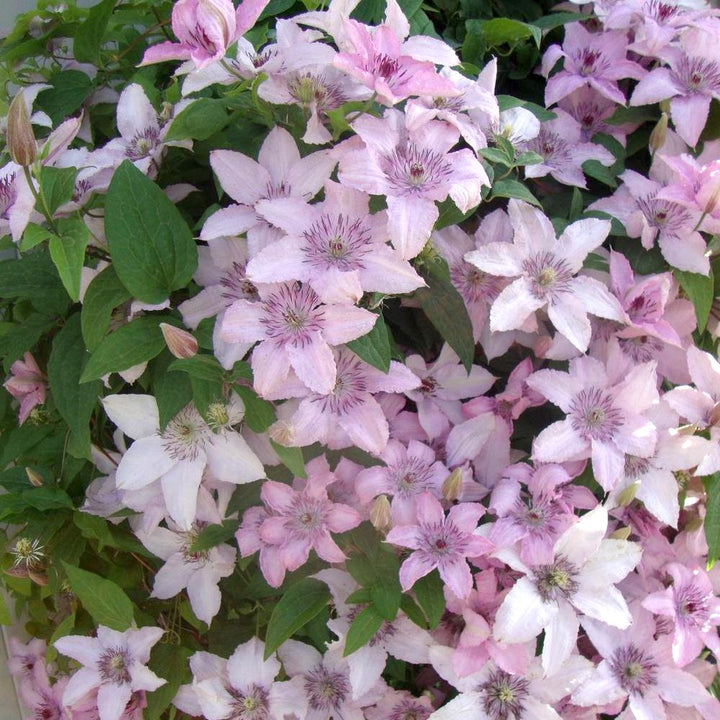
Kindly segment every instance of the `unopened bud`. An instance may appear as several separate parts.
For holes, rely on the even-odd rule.
[[[388,531],[392,525],[391,509],[389,500],[386,495],[380,495],[374,500],[369,513],[369,518],[372,525],[378,530],[384,533]]]
[[[49,581],[49,579],[46,573],[37,571],[32,569],[28,568],[28,576],[32,582],[39,586],[43,587],[47,585]]]
[[[652,154],[663,147],[665,143],[668,127],[668,116],[667,112],[663,112],[655,127],[653,129],[650,135],[649,142],[649,147]]]
[[[627,527],[621,527],[614,531],[609,537],[613,539],[623,540],[627,540],[631,534],[631,528]]]
[[[165,323],[160,323],[160,327],[162,331],[167,346],[173,356],[179,359],[186,359],[195,356],[198,351],[198,343],[192,334],[173,325]]]
[[[552,339],[548,336],[541,336],[535,343],[533,347],[533,351],[535,355],[538,359],[543,359],[552,346]]]
[[[291,447],[294,439],[294,430],[291,424],[282,420],[278,420],[269,427],[268,432],[269,437],[277,444],[287,447]]]
[[[445,479],[442,486],[442,495],[446,500],[451,502],[457,500],[461,494],[463,482],[463,474],[462,469],[459,467],[453,470]]]
[[[37,146],[22,90],[17,93],[12,102],[9,109],[7,123],[7,144],[9,152],[13,161],[22,166],[30,166],[35,160]]]
[[[30,468],[26,467],[25,470],[29,481],[31,485],[35,487],[39,487],[43,485],[43,480],[41,476],[35,471]]]
[[[617,498],[617,504],[622,507],[627,506],[632,503],[636,496],[640,484],[639,482],[635,482],[623,489],[619,494]]]

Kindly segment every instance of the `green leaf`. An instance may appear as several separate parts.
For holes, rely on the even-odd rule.
[[[36,251],[19,258],[0,262],[0,298],[26,298],[34,301],[47,312],[52,308],[60,311],[65,309],[68,304],[68,297],[48,252]]]
[[[22,252],[26,252],[37,245],[47,241],[54,235],[50,230],[30,222],[26,227],[21,240],[20,249]]]
[[[515,166],[522,166],[538,164],[542,163],[545,159],[540,155],[532,151],[526,151],[519,154],[515,160]]]
[[[228,124],[230,118],[226,110],[226,103],[222,100],[206,98],[201,98],[196,100],[184,109],[174,118],[166,136],[165,141],[190,139],[205,140],[221,130]]]
[[[533,113],[542,123],[556,118],[556,114],[540,105],[511,96],[507,95],[498,95],[496,98],[501,112],[514,107],[523,107]]]
[[[109,265],[92,279],[86,291],[83,301],[81,317],[82,336],[89,351],[93,352],[98,346],[104,337],[110,325],[113,311],[120,305],[131,298],[130,294],[120,281],[113,266]]]
[[[264,658],[268,659],[277,649],[284,642],[324,609],[330,599],[330,594],[326,585],[318,580],[305,578],[292,586],[287,590],[274,608],[267,627]]]
[[[370,593],[370,588],[362,587],[350,594],[345,600],[346,604],[369,604],[373,601]]]
[[[365,362],[387,374],[390,368],[391,352],[390,340],[387,327],[381,314],[378,316],[375,324],[369,333],[354,340],[347,343],[348,347]]]
[[[9,610],[6,603],[4,594],[0,594],[0,625],[7,626],[12,624],[12,618]]]
[[[495,182],[492,187],[491,196],[492,199],[500,197],[503,198],[514,198],[522,200],[538,207],[542,207],[540,203],[522,182],[510,178],[506,178]]]
[[[480,20],[470,20],[466,21],[467,32],[480,32],[490,48],[507,44],[512,46],[525,39],[532,38],[539,48],[542,37],[541,30],[537,27],[509,18],[495,18],[486,21]]]
[[[540,28],[544,31],[548,31],[569,23],[587,19],[587,15],[582,13],[570,12],[553,12],[553,13],[532,21],[532,25]]]
[[[126,160],[116,169],[107,194],[105,212],[105,230],[115,269],[120,280],[133,296],[145,303],[158,304],[164,301],[172,291],[187,286],[197,266],[197,247],[188,227],[178,210],[161,189],[134,166],[130,161]]]
[[[58,208],[72,199],[76,176],[79,170],[75,167],[59,168],[51,166],[41,166],[39,180],[41,193],[47,207],[47,210],[52,216]]]
[[[716,473],[703,479],[703,482],[707,495],[706,511],[704,521],[704,527],[705,535],[708,546],[708,565],[711,566],[720,556],[720,473]]]
[[[90,431],[89,422],[103,388],[102,383],[98,380],[80,385],[80,378],[89,356],[85,349],[81,333],[79,313],[75,313],[68,320],[65,325],[54,338],[48,364],[48,376],[51,392],[58,410],[70,429],[88,451],[90,450]]]
[[[113,582],[95,574],[67,564],[63,562],[72,590],[96,623],[121,632],[127,630],[133,622],[133,604],[123,590]]]
[[[402,595],[402,591],[398,577],[398,560],[393,554],[392,556],[395,561],[395,567],[379,573],[371,588],[371,597],[373,603],[383,618],[389,621],[394,621],[400,606]],[[383,555],[389,555],[389,553],[383,553]]]
[[[260,433],[265,432],[276,419],[276,415],[274,407],[271,403],[261,398],[250,388],[244,386],[236,385],[234,389],[243,401],[245,408],[244,420],[248,426],[253,432]]]
[[[692,303],[696,314],[698,329],[701,333],[705,330],[714,299],[714,280],[711,268],[709,276],[673,269],[673,273],[682,288]]]
[[[213,356],[200,354],[189,358],[173,360],[168,367],[168,371],[179,371],[184,372],[193,377],[200,379],[214,382],[223,380],[223,369],[218,362]]]
[[[188,549],[188,553],[197,553],[208,550],[220,544],[233,537],[239,526],[238,520],[226,520],[221,524],[211,524],[201,530]]]
[[[193,400],[193,389],[191,385],[189,375],[179,372],[171,373],[167,371],[168,366],[174,359],[168,351],[156,360],[153,375],[153,392],[158,403],[160,429],[164,430],[168,422],[184,407]]]
[[[461,211],[450,197],[438,203],[439,214],[434,226],[434,230],[439,230],[445,227],[458,224],[462,222],[469,217],[475,212],[476,208],[472,208],[465,213]]]
[[[160,642],[152,650],[150,661],[147,666],[160,677],[167,679],[167,683],[163,685],[156,690],[147,694],[147,706],[142,712],[143,720],[158,720],[162,717],[166,717],[164,713],[170,705],[181,684],[191,681],[191,673],[188,660],[192,652],[190,648],[169,643]]]
[[[459,357],[468,373],[472,367],[475,350],[472,326],[464,301],[450,281],[445,263],[435,259],[421,273],[427,283],[428,287],[417,290],[416,295],[426,316]]]
[[[419,604],[424,611],[431,629],[437,626],[445,609],[445,600],[443,592],[443,583],[437,571],[433,570],[431,573],[419,579],[414,585],[412,589]]]
[[[75,613],[73,612],[64,618],[55,629],[48,643],[50,647],[57,640],[70,634],[74,628],[75,624]]]
[[[75,33],[73,44],[73,52],[75,59],[80,62],[98,64],[100,56],[100,46],[102,42],[115,5],[115,0],[104,0],[91,8],[85,21],[80,24]]]
[[[81,384],[97,379],[108,373],[122,371],[153,358],[162,352],[165,346],[165,341],[159,326],[160,318],[145,316],[135,319],[127,324],[122,326],[103,339],[91,356],[80,378]]]
[[[73,69],[60,72],[54,75],[48,82],[52,87],[39,93],[36,100],[36,105],[47,113],[53,122],[53,126],[57,126],[77,111],[94,88],[93,82],[86,73]]]
[[[288,447],[280,444],[270,439],[270,443],[285,467],[292,472],[295,477],[302,478],[306,478],[307,476],[303,451],[301,447]]]
[[[383,616],[372,605],[362,610],[354,619],[348,630],[345,641],[343,656],[348,656],[367,644],[380,629],[384,621]]]
[[[28,506],[44,512],[52,510],[73,509],[73,503],[69,495],[62,489],[58,487],[46,486],[24,490],[21,494],[22,499]]]
[[[504,151],[497,148],[489,147],[479,149],[479,153],[482,157],[490,162],[502,164],[507,167],[512,167],[514,164],[514,157],[508,157]]]
[[[85,258],[85,252],[89,238],[89,232],[84,222],[75,218],[68,218],[63,222],[58,224],[61,236],[51,235],[49,242],[49,249],[50,255],[57,269],[62,282],[69,295],[74,302],[79,301],[79,296],[82,272]]]
[[[409,619],[418,626],[424,629],[428,629],[428,624],[423,612],[416,602],[408,595],[402,595],[400,606],[402,610]]]
[[[604,184],[613,189],[617,187],[616,174],[609,168],[599,162],[599,161],[590,159],[592,160],[586,160],[582,165],[583,172],[588,176]]]

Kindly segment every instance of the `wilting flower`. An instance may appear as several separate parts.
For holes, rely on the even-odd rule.
[[[19,425],[23,424],[34,407],[45,402],[47,382],[46,377],[42,372],[30,352],[25,352],[22,360],[15,361],[11,367],[11,377],[3,385],[10,394],[20,401],[19,416]]]

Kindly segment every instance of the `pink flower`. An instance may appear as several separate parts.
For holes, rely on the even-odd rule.
[[[254,387],[260,395],[267,395],[275,391],[287,378],[292,368],[302,383],[313,391],[324,395],[332,392],[337,380],[337,367],[331,347],[345,343],[368,333],[378,318],[370,311],[347,304],[323,304],[310,285],[291,284],[265,286],[259,290],[261,302],[252,302],[242,299],[236,301],[226,310],[219,335],[225,340],[232,342],[260,342],[253,350],[251,363],[254,375]]]
[[[82,666],[70,679],[63,695],[63,704],[73,705],[97,687],[97,703],[100,720],[119,720],[135,691],[153,691],[167,682],[146,667],[152,648],[160,639],[165,631],[155,627],[146,627],[119,632],[100,625],[96,638],[81,636],[67,636],[59,639],[54,644],[58,651],[78,661]]]
[[[483,537],[474,533],[479,519],[485,511],[481,505],[473,503],[463,503],[453,506],[446,517],[438,500],[428,493],[424,493],[417,498],[417,516],[418,524],[395,527],[387,534],[386,541],[398,545],[411,548],[413,552],[400,568],[400,581],[404,591],[409,590],[418,580],[437,568],[440,576],[454,594],[464,599],[470,594],[473,584],[471,572],[465,560],[487,554],[494,549],[494,545]]]
[[[197,68],[202,68],[223,58],[228,47],[252,27],[262,11],[268,3],[268,0],[244,0],[236,10],[231,0],[177,0],[172,12],[172,28],[180,43],[165,42],[151,47],[146,51],[141,64],[145,65],[170,60],[181,60],[192,59]]]
[[[602,244],[610,230],[609,222],[595,219],[580,220],[568,226],[558,239],[549,220],[543,213],[526,203],[512,199],[509,203],[508,209],[514,230],[513,243],[489,243],[467,254],[465,259],[483,271],[501,277],[516,278],[499,295],[493,303],[490,314],[490,326],[493,331],[519,329],[533,331],[537,328],[536,311],[545,307],[554,327],[582,352],[586,351],[590,342],[591,330],[588,313],[622,322],[624,314],[617,300],[602,283],[588,276],[577,276],[587,255]]]
[[[311,549],[315,550],[319,557],[332,564],[345,561],[345,555],[329,534],[346,532],[360,524],[361,516],[356,510],[344,504],[331,502],[328,497],[327,486],[336,480],[322,456],[308,464],[308,478],[302,490],[296,490],[282,483],[269,480],[262,485],[261,498],[271,512],[260,527],[260,538],[265,542],[278,547],[278,559],[288,571],[294,571],[307,561]],[[272,578],[265,577],[274,587],[276,578],[273,574]]]
[[[655,425],[641,414],[658,401],[657,383],[654,362],[637,365],[620,381],[613,381],[602,363],[588,356],[570,360],[569,373],[546,369],[535,373],[525,381],[534,390],[542,394],[566,413],[566,418],[549,426],[536,437],[533,443],[533,459],[540,462],[558,462],[591,458],[595,478],[606,491],[611,490],[623,474],[626,455],[649,458],[655,450],[657,435]]]
[[[564,58],[563,69],[548,79],[545,94],[545,104],[549,107],[579,88],[589,85],[613,102],[624,105],[625,97],[616,82],[624,78],[641,79],[646,71],[638,64],[627,59],[627,39],[624,32],[607,32],[589,33],[580,22],[566,25],[562,49],[554,44],[544,53],[542,65],[543,74],[547,77],[558,60]]]
[[[20,401],[19,416],[19,425],[23,424],[34,407],[45,403],[47,382],[46,377],[39,368],[30,352],[25,352],[22,360],[18,360],[13,363],[10,370],[11,376],[3,385],[12,396]]]
[[[440,213],[435,203],[450,196],[463,213],[480,203],[482,187],[490,184],[484,169],[473,152],[467,149],[449,152],[460,138],[457,129],[443,122],[431,120],[419,125],[412,125],[400,111],[387,110],[383,119],[364,116],[353,122],[353,128],[365,143],[365,149],[347,151],[341,158],[338,179],[343,184],[376,195],[386,195],[388,210],[388,232],[394,247],[403,259],[411,259],[421,252]]]

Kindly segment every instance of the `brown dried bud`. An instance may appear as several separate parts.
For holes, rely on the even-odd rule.
[[[391,508],[390,503],[386,495],[380,495],[374,500],[369,513],[369,518],[372,525],[378,530],[384,533],[388,531],[392,526]]]
[[[165,323],[160,323],[160,327],[162,331],[167,346],[173,356],[179,359],[186,359],[195,356],[198,351],[198,343],[192,334],[173,325]]]
[[[21,89],[15,96],[10,106],[7,121],[7,146],[13,161],[22,166],[29,166],[35,161],[37,146],[26,104]]]
[[[668,127],[668,116],[667,112],[663,112],[660,118],[650,134],[649,145],[650,150],[653,154],[657,151],[662,148],[665,143]]]

